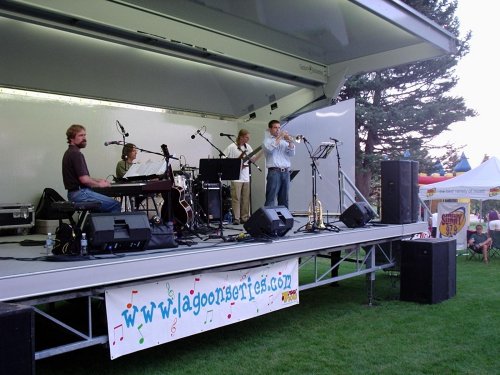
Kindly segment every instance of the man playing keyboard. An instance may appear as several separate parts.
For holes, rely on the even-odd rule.
[[[75,124],[69,127],[66,132],[68,148],[64,154],[62,161],[62,171],[64,186],[68,191],[67,195],[69,201],[79,203],[83,202],[96,201],[101,202],[100,212],[108,212],[117,213],[121,211],[121,204],[114,199],[93,191],[92,188],[97,187],[109,187],[110,183],[106,179],[92,178],[89,173],[84,155],[81,153],[81,149],[85,148],[87,144],[85,127],[81,125]]]

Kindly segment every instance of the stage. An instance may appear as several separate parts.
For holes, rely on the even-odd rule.
[[[103,300],[106,288],[125,285],[139,285],[147,282],[169,280],[184,276],[229,270],[245,269],[289,259],[300,258],[300,267],[325,257],[331,259],[331,267],[325,272],[313,275],[312,282],[298,287],[302,290],[365,274],[374,283],[376,271],[393,267],[394,260],[390,246],[378,245],[413,236],[426,230],[427,224],[423,222],[391,225],[372,222],[361,228],[348,228],[341,222],[331,223],[338,227],[337,231],[319,230],[311,233],[297,230],[307,222],[307,218],[294,216],[294,227],[284,236],[255,240],[247,236],[242,225],[224,225],[223,232],[226,241],[203,234],[181,239],[178,248],[151,250],[129,253],[95,255],[90,257],[70,259],[44,255],[45,250],[42,245],[30,246],[20,246],[21,240],[44,241],[44,235],[13,236],[0,236],[0,302],[32,306],[34,311],[75,334],[78,338],[70,343],[48,348],[36,349],[35,360],[94,345],[107,343],[108,335],[95,335],[92,326],[93,313],[91,307],[93,299]],[[54,302],[71,300],[77,298],[86,298],[88,302],[88,329],[81,331],[68,326],[39,307]],[[355,270],[349,273],[337,272],[345,261],[355,263]],[[368,301],[371,297],[371,290],[368,290]]]

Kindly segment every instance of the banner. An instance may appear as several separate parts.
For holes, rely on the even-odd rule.
[[[438,209],[437,238],[445,238],[456,239],[457,243],[457,249],[467,249],[467,231],[469,224],[469,203],[451,202],[440,202],[438,205]]]
[[[111,359],[140,350],[251,318],[294,305],[299,304],[298,275],[298,258],[260,267],[226,272],[208,273],[126,287],[110,288],[105,291],[109,343]]]

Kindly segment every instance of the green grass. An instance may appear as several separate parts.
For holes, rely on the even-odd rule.
[[[489,265],[463,257],[457,257],[457,296],[438,304],[428,305],[399,301],[399,280],[383,272],[377,274],[374,306],[367,306],[366,280],[364,276],[342,281],[340,287],[325,286],[301,292],[299,305],[260,317],[131,354],[111,361],[108,350],[101,345],[37,361],[37,374],[83,374],[87,375],[110,374],[191,374],[195,375],[216,374],[469,374],[498,374],[500,370],[500,288],[499,284],[500,258],[493,258]]]

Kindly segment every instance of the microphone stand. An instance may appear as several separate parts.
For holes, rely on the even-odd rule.
[[[219,152],[219,158],[226,157],[222,150],[221,150],[215,145],[207,138],[201,133],[198,133],[198,135],[204,139],[214,148]]]
[[[209,235],[206,239],[220,238],[224,241],[227,241],[223,234],[223,212],[222,189],[222,174],[219,170],[218,177],[218,181],[219,199],[220,203],[219,207],[220,211],[219,216],[220,216],[219,221],[219,229],[218,227],[219,235]],[[219,152],[219,158],[227,157],[226,156],[223,151],[213,144],[209,139],[199,132],[198,135],[204,139],[215,149]],[[207,214],[207,224],[209,224],[208,212]],[[207,193],[207,199],[208,197],[208,191]],[[207,206],[208,209],[208,203]]]

